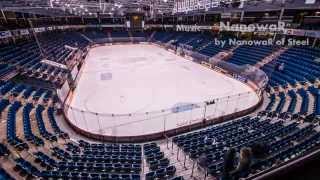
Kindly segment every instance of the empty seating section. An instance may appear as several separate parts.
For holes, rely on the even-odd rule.
[[[269,151],[268,155],[265,159],[261,159],[254,162],[252,166],[252,173],[261,171],[286,161],[291,158],[301,155],[311,148],[320,143],[320,134],[316,131],[314,126],[306,123],[300,124],[294,121],[286,120],[277,120],[259,116],[257,117],[246,117],[230,122],[212,127],[196,132],[194,132],[179,136],[173,138],[173,142],[193,159],[199,158],[202,154],[206,154],[206,168],[211,175],[218,177],[221,176],[223,164],[223,156],[226,151],[226,147],[232,147],[239,151],[241,147],[249,147],[253,144],[259,142],[267,144]]]
[[[195,50],[198,50],[207,45],[211,42],[212,42],[212,39],[210,35],[202,34],[197,36],[193,39],[191,39],[193,40],[187,43],[187,44],[192,46]]]
[[[224,50],[229,50],[227,49],[232,48],[228,45],[227,45],[224,47],[215,45],[213,42],[211,42],[199,51],[200,53],[208,56],[211,57],[215,55]]]
[[[32,86],[28,86],[24,91],[23,93],[23,97],[24,99],[28,99],[34,91],[35,90]]]
[[[239,65],[246,65],[244,64],[254,65],[269,55],[274,51],[275,47],[271,46],[250,46],[244,45],[239,47],[233,51],[233,56],[227,61]]]
[[[297,91],[301,97],[302,99],[301,107],[300,110],[300,114],[305,115],[308,113],[309,105],[309,96],[306,90],[302,88],[301,89],[297,89],[299,90]]]
[[[181,33],[175,32],[158,32],[153,36],[154,40],[159,42],[166,43],[178,44],[179,45],[181,44],[190,46],[193,50],[205,55],[211,57],[222,51],[223,51],[227,50],[231,48],[231,46],[227,45],[223,47],[222,46],[218,46],[213,43],[213,39],[210,35],[206,34],[202,34],[189,32],[179,32]]]
[[[25,177],[50,178],[65,178],[67,177],[77,179],[126,179],[139,180],[140,178],[142,159],[142,152],[141,145],[129,144],[91,144],[81,140],[78,144],[66,143],[65,148],[61,148],[62,144],[49,150],[52,154],[39,151],[32,154],[34,161],[27,160],[22,157],[14,160],[15,164],[14,171]],[[65,138],[69,136],[61,130],[56,122],[55,111],[54,107],[50,105],[45,105],[38,102],[46,102],[50,101],[55,102],[56,97],[52,91],[34,87],[24,84],[18,84],[10,82],[0,82],[0,85],[7,87],[9,83],[11,87],[4,91],[4,94],[11,94],[17,97],[23,98],[21,102],[16,99],[12,103],[7,99],[1,99],[0,104],[0,110],[1,114],[7,111],[7,142],[20,151],[29,149],[32,145],[36,146],[43,145],[47,142],[51,142],[58,142],[58,137]],[[5,145],[0,144],[0,156],[9,156],[10,152]],[[9,178],[8,174],[3,170],[0,175]],[[32,97],[34,103],[25,102],[29,97]],[[31,115],[34,111],[35,122],[31,122]],[[38,131],[41,137],[37,137],[33,132]],[[48,125],[52,128],[51,132],[47,129]],[[22,128],[23,132],[17,131]],[[20,127],[20,122],[23,127]]]
[[[16,70],[18,67],[23,69],[21,74],[26,76],[35,78],[43,80],[50,83],[56,83],[60,84],[61,79],[64,79],[66,75],[66,70],[62,69],[42,63],[41,60],[45,59],[57,62],[62,64],[66,64],[69,59],[68,58],[72,51],[71,49],[65,48],[65,44],[66,45],[77,48],[84,49],[88,45],[88,41],[86,40],[77,33],[70,32],[70,33],[53,34],[49,36],[40,36],[39,40],[41,47],[41,51],[40,49],[35,41],[36,40],[31,40],[17,43],[13,45],[10,45],[4,48],[1,48],[0,57],[1,64],[0,69],[0,76],[4,75]]]
[[[41,105],[38,105],[36,108],[35,116],[37,124],[37,126],[41,136],[46,139],[52,141],[57,141],[57,137],[51,133],[47,130],[44,123],[43,116],[42,114],[45,109],[45,107]]]
[[[28,178],[33,177],[38,177],[40,175],[40,171],[33,165],[29,162],[22,158],[19,158],[15,159],[16,166],[15,164],[14,170],[19,173],[23,176],[27,176]]]
[[[286,97],[284,92],[280,92],[279,96],[280,98],[280,103],[279,101],[278,105],[276,109],[276,112],[281,113],[286,101]]]
[[[91,40],[92,40],[97,43],[106,43],[111,42],[112,37],[113,38],[116,40],[123,38],[127,38],[128,39],[130,37],[139,38],[143,38],[148,36],[143,32],[136,31],[130,32],[113,32],[109,33],[108,31],[104,31],[86,30],[88,31],[81,33],[83,34]],[[109,39],[109,35],[110,33],[110,37]],[[141,42],[141,39],[140,40]]]
[[[39,89],[37,89],[33,95],[33,99],[35,100],[39,100],[45,92],[45,90],[41,88]]]
[[[11,67],[17,67],[17,65],[22,66],[32,62],[33,61],[39,61],[40,57],[38,53],[36,43],[34,42],[21,42],[14,45],[13,44],[8,46],[0,51],[0,61],[3,63],[7,64],[7,70],[6,68],[7,73],[9,73],[8,69],[11,69]],[[12,69],[13,70],[16,68]]]
[[[276,97],[275,94],[271,94],[269,100],[270,98],[270,101],[267,106],[266,109],[268,111],[272,110],[273,105],[274,107]]]
[[[14,66],[13,66],[6,64],[0,64],[0,77],[11,72],[15,70]]]
[[[53,159],[44,153],[40,151],[38,151],[34,153],[34,155],[35,158],[34,162],[40,164],[41,167],[43,167],[48,170],[52,170],[52,169],[57,167],[57,163],[56,160]]]
[[[272,149],[269,150],[269,153],[273,154],[267,158],[261,161],[257,162],[252,166],[253,172],[259,171],[263,169],[271,168],[275,164],[279,164],[302,154],[302,152],[305,152],[313,148],[314,146],[319,145],[319,133],[315,132],[312,128],[313,127],[309,126],[301,130],[301,129],[291,134],[284,138],[283,138],[281,142],[273,142],[271,145]]]
[[[45,81],[45,82],[49,82],[54,84],[58,84],[58,85],[66,78],[67,72],[66,70],[57,68],[46,64],[38,63],[34,66],[28,67],[25,68],[24,72],[20,73],[23,75],[32,78]]]
[[[118,31],[120,32],[114,31],[111,32],[111,37],[114,38],[128,38],[129,36],[128,32],[126,32]]]
[[[57,37],[49,38],[46,37],[46,38],[41,39],[40,43],[42,48],[43,52],[48,60],[52,60],[51,59],[59,63],[64,64],[66,63],[66,59],[65,59],[71,51],[70,49],[66,49],[65,50],[64,45],[73,45],[69,39],[67,40]],[[58,39],[55,39],[56,38]]]
[[[0,88],[0,94],[3,96],[7,94],[14,86],[14,82],[13,84],[10,80],[9,82],[3,83],[1,83]]]
[[[146,37],[147,36],[144,32],[140,32],[134,31],[135,32],[131,32],[133,38],[134,37]]]
[[[8,143],[14,146],[19,150],[27,149],[28,145],[20,138],[24,138],[26,141],[36,145],[37,146],[44,145],[43,139],[34,135],[33,131],[37,129],[39,130],[41,136],[47,139],[52,140],[57,140],[53,135],[46,131],[43,121],[41,112],[40,108],[44,106],[40,105],[35,108],[33,104],[28,102],[28,98],[32,96],[32,98],[36,104],[38,100],[42,99],[42,101],[48,101],[55,98],[53,95],[51,90],[47,90],[39,88],[38,89],[28,85],[22,84],[16,84],[10,81],[6,83],[0,83],[2,84],[1,88],[3,95],[10,94],[12,95],[17,99],[11,102],[7,99],[1,99],[0,104],[0,110],[1,114],[4,114],[4,110],[8,107],[7,118],[7,139]],[[19,123],[22,122],[23,128],[23,137],[19,137],[16,135],[17,127],[17,123]],[[36,118],[37,122],[34,127],[31,123],[30,115],[33,110],[35,110]],[[18,100],[20,94],[22,99]],[[50,116],[54,116],[52,111]],[[27,101],[24,104],[23,101]]]
[[[182,44],[186,44],[190,45],[190,43],[198,37],[198,33],[194,33],[190,32],[191,33],[185,33],[177,39],[177,43]]]
[[[0,115],[2,115],[2,113],[7,107],[10,103],[9,100],[5,99],[1,99],[0,104]],[[1,118],[3,117],[1,116],[0,116]]]
[[[99,24],[99,21],[101,21],[95,18],[86,18],[82,20],[85,22],[83,23],[88,24],[93,24],[94,25]]]
[[[171,41],[178,44],[183,44],[191,46],[193,49],[193,50],[197,51],[199,47],[200,48],[212,42],[212,38],[208,35],[196,33],[185,32],[181,33],[175,32],[156,32],[156,33],[153,38],[154,41],[157,41],[163,43],[167,43]]]
[[[14,146],[19,150],[27,149],[28,147],[28,145],[22,140],[16,136],[16,115],[17,111],[22,107],[21,102],[15,101],[14,103],[10,105],[8,112],[7,119],[7,140],[9,144]]]
[[[127,179],[138,180],[140,179],[141,165],[142,161],[141,146],[133,144],[93,144],[83,141],[79,141],[79,145],[74,145],[68,144],[70,152],[68,152],[57,147],[52,148],[52,156],[53,156],[60,161],[55,161],[48,156],[41,153],[36,153],[40,162],[46,162],[50,169],[54,168],[56,169],[41,172],[41,176],[47,178],[62,178],[64,177],[86,179],[90,178],[93,179]],[[71,149],[78,149],[75,151]]]
[[[35,42],[33,41],[29,42],[21,42],[14,45],[7,46],[9,47],[7,48],[2,50],[1,53],[1,62],[6,63],[12,65],[22,65],[30,62],[32,60],[28,58],[38,58],[33,54],[36,53],[37,55],[38,51],[37,46]]]
[[[170,33],[170,40],[166,42],[172,42],[172,44],[186,44],[192,40],[194,38],[195,34],[195,33],[182,32],[180,33]]]
[[[175,35],[174,33],[164,32],[156,32],[156,33],[153,38],[154,38],[155,41],[160,41],[158,42],[166,43],[170,41]]]
[[[302,84],[308,82],[314,83],[320,76],[320,72],[319,63],[314,60],[320,57],[320,48],[300,47],[291,47],[274,60],[266,64],[262,68],[269,77],[269,86],[284,86],[291,85],[295,86],[298,82]],[[171,40],[176,43],[190,45],[194,51],[198,51],[200,53],[211,57],[222,51],[230,49],[230,46],[221,47],[214,44],[213,39],[210,35],[197,33],[175,32],[156,32],[153,38],[156,41],[164,43],[172,42]],[[233,52],[233,56],[226,61],[239,65],[243,65],[248,64],[253,66],[280,48],[276,46],[253,46],[243,45],[238,47]],[[280,64],[284,69],[279,68]]]
[[[295,111],[296,106],[297,102],[297,96],[295,91],[294,90],[290,90],[288,93],[291,99],[290,104],[289,104],[287,112],[288,112],[293,114]]]
[[[72,46],[70,47],[78,48],[83,50],[87,46],[89,42],[80,35],[79,33],[75,32],[63,32],[65,33],[61,33],[55,34],[51,36],[46,36],[40,39],[40,42],[41,46],[50,60],[50,56],[55,61],[63,64],[65,63],[65,59],[59,58],[61,57],[54,55],[57,53],[61,53],[57,55],[65,56],[66,57],[67,56],[62,54],[69,54],[70,50],[66,48],[65,49],[65,45]]]
[[[320,111],[319,110],[319,89],[314,86],[308,86],[307,91],[305,87],[297,89],[291,89],[286,92],[287,91],[281,91],[276,93],[272,93],[269,98],[269,102],[265,108],[265,112],[272,112],[269,117],[274,117],[278,114],[283,118],[287,118],[293,115],[293,118],[298,115],[308,116],[309,115],[318,116]],[[315,103],[314,104],[313,106],[309,106],[311,102]],[[311,97],[313,101],[310,100]],[[287,107],[286,109],[283,107]]]
[[[274,109],[274,112],[279,114],[283,113],[294,115],[297,113],[301,115],[308,115],[309,111],[309,97],[308,92],[303,88],[297,89],[299,90],[293,89],[287,91],[287,92],[283,91],[276,93],[279,94],[273,93],[271,94],[269,98],[269,102],[265,109],[268,113],[268,111],[273,111]],[[300,96],[302,101],[298,101],[298,96]],[[298,105],[300,105],[300,109],[298,111],[297,109]],[[317,96],[315,96],[315,101],[316,101]],[[285,110],[284,107],[288,107]],[[317,105],[316,102],[315,102],[315,106]],[[287,105],[287,106],[284,105],[288,104]]]
[[[159,146],[155,143],[150,143],[148,144],[144,144],[143,148],[146,161],[150,170],[151,171],[146,174],[146,180],[162,179],[166,179],[171,177],[175,175],[176,171],[176,167],[173,165],[168,165],[170,164],[170,160],[169,159],[165,157],[164,152],[162,152]]]
[[[310,86],[308,90],[309,90],[314,97],[314,101],[313,114],[316,116],[320,116],[320,89],[318,88],[313,87],[315,86]]]
[[[25,90],[26,86],[23,84],[19,84],[17,85],[11,90],[11,94],[16,97],[24,90]]]
[[[275,60],[265,65],[262,69],[269,74],[270,82],[269,84],[272,86],[285,86],[288,84],[295,86],[297,82],[304,83],[308,81],[312,83],[320,77],[320,71],[319,64],[314,60],[320,57],[320,48],[296,47],[290,48],[282,54]],[[283,65],[283,69],[276,68],[281,64]]]
[[[48,107],[48,108],[47,112],[49,121],[55,133],[62,137],[66,137],[65,138],[69,136],[61,130],[57,124],[56,121],[54,113],[55,111],[53,107]]]
[[[23,108],[23,121],[24,133],[24,137],[27,141],[31,142],[36,145],[38,146],[40,145],[44,145],[44,141],[40,138],[34,135],[32,131],[30,120],[30,112],[32,111],[33,107],[34,106],[30,103],[27,103]]]
[[[108,36],[107,32],[100,31],[96,31],[92,30],[93,31],[87,31],[84,33],[83,34],[87,36],[89,38],[96,41],[96,40],[108,38]]]

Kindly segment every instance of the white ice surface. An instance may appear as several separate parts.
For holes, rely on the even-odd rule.
[[[86,62],[82,72],[80,80],[74,93],[70,105],[74,108],[68,111],[69,119],[77,126],[87,131],[106,135],[127,136],[148,134],[170,129],[189,124],[201,119],[203,116],[207,116],[215,117],[231,113],[248,108],[258,103],[259,98],[248,86],[238,81],[169,52],[155,45],[136,44],[134,45],[117,45],[98,47],[91,49],[86,59]],[[199,108],[179,113],[172,113],[171,108],[179,106],[185,104],[198,104]],[[218,98],[224,98],[217,101],[217,103],[208,107],[205,111],[201,103],[205,101]],[[101,114],[98,117],[95,113]],[[161,110],[167,110],[162,113]]]

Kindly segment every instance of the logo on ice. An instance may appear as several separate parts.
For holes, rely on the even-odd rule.
[[[282,22],[280,21],[276,24],[248,24],[250,25],[242,24],[232,24],[231,26],[230,22],[225,22],[227,23],[221,22],[220,23],[220,31],[227,31],[246,32],[281,32],[285,31],[285,26],[286,26],[285,22]]]

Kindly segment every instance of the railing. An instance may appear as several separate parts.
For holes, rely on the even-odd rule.
[[[85,131],[97,134],[100,134],[108,136],[138,136],[152,134],[169,131],[170,130],[200,122],[206,119],[212,119],[244,110],[255,105],[260,101],[255,91],[245,92],[246,93],[237,94],[220,98],[214,98],[207,101],[209,102],[202,102],[193,104],[183,104],[170,108],[157,111],[140,113],[120,114],[112,114],[98,113],[77,108],[67,104],[66,103],[64,111],[70,122],[79,128]],[[85,103],[84,101],[79,103]]]

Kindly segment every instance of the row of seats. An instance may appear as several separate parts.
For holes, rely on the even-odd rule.
[[[47,112],[48,118],[52,128],[53,128],[55,134],[59,135],[59,136],[64,138],[68,138],[68,134],[62,131],[58,125],[57,125],[55,117],[55,108],[51,106],[49,106]]]
[[[44,141],[40,138],[34,135],[31,128],[30,118],[30,114],[33,108],[33,105],[31,103],[27,103],[23,108],[23,119],[24,135],[24,139],[36,145],[36,146],[40,146],[44,145]]]
[[[269,98],[269,102],[266,108],[267,112],[268,111],[272,110],[272,108],[274,105],[276,101],[276,95],[275,94],[271,94]]]
[[[288,95],[289,95],[291,99],[287,112],[291,113],[292,114],[294,113],[296,108],[297,102],[297,95],[295,91],[293,90],[289,90]]]
[[[305,89],[301,88],[297,90],[298,94],[302,97],[302,101],[300,110],[300,114],[305,115],[308,113],[309,105],[309,97],[308,93]]]
[[[286,101],[286,96],[284,92],[280,92],[279,94],[280,100],[276,108],[276,112],[278,113],[282,112],[283,109]]]
[[[314,98],[314,102],[313,113],[315,116],[320,116],[320,89],[313,86],[310,86],[308,89],[308,90],[312,95],[313,93]]]
[[[146,174],[146,178],[147,180],[160,179],[167,179],[174,176],[176,172],[176,169],[174,165],[169,165],[170,163],[169,159],[164,156],[164,152],[162,152],[159,146],[155,143],[149,143],[143,145],[144,152],[145,158],[150,170],[151,171]]]
[[[17,137],[16,132],[16,115],[17,111],[21,108],[22,104],[20,103],[22,102],[16,101],[14,103],[10,105],[8,112],[7,119],[7,139],[8,143],[16,148],[21,151],[21,150],[28,149],[29,147],[24,141]]]
[[[36,108],[35,113],[35,118],[37,123],[38,131],[39,131],[41,136],[46,139],[50,141],[57,141],[57,137],[53,134],[47,131],[46,127],[44,123],[43,116],[42,114],[45,109],[46,108],[42,105],[38,105]]]

